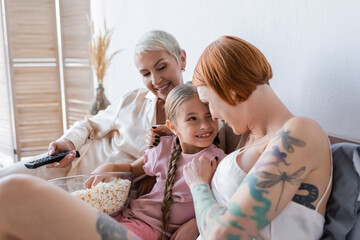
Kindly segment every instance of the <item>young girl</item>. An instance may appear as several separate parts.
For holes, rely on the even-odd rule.
[[[177,228],[189,220],[195,217],[193,202],[190,190],[186,184],[183,175],[183,167],[194,158],[204,156],[217,161],[223,158],[225,155],[223,151],[212,144],[217,135],[218,129],[218,122],[213,120],[208,107],[200,101],[195,87],[189,84],[184,84],[176,87],[170,92],[165,103],[166,120],[166,124],[175,136],[168,136],[162,137],[160,142],[157,147],[146,150],[143,157],[132,163],[106,163],[97,168],[94,172],[124,171],[132,171],[136,177],[145,173],[151,176],[156,176],[156,183],[151,192],[136,199],[130,201],[130,207],[121,214],[114,218],[120,222],[127,228],[143,239],[165,239],[175,232]],[[88,186],[97,184],[96,179],[88,181]],[[216,162],[212,165],[216,167]]]

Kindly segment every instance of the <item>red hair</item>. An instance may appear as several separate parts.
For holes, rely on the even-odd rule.
[[[237,102],[246,101],[258,85],[267,84],[272,77],[272,70],[270,65],[263,54],[253,45],[240,38],[231,36],[223,36],[212,43],[205,49],[198,62],[195,68],[192,82],[194,86],[208,86],[221,98],[230,105],[235,105]],[[235,97],[230,93],[235,91]]]

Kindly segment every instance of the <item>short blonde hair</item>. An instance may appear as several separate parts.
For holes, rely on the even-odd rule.
[[[153,30],[146,33],[140,38],[135,47],[135,55],[138,56],[142,53],[144,52],[151,51],[157,51],[164,50],[176,58],[177,61],[180,62],[180,57],[182,49],[181,48],[178,42],[175,37],[171,34],[165,31],[159,30]]]

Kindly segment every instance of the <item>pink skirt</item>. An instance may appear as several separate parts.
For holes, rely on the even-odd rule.
[[[125,217],[121,214],[118,215],[113,218],[118,221],[120,223],[126,228],[135,234],[140,238],[144,240],[158,240],[160,236],[158,234],[156,230],[146,223],[139,219],[133,218],[129,218]]]

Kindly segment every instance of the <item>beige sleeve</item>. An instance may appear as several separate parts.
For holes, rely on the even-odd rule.
[[[87,115],[84,120],[79,121],[75,122],[73,126],[65,132],[65,133],[59,140],[67,139],[73,142],[77,150],[84,144],[87,139],[95,139],[100,138],[104,136],[114,129],[114,123],[120,109],[121,101],[117,102],[112,104],[104,110],[99,112],[97,115],[88,117]]]
[[[121,112],[123,108],[123,104],[136,104],[135,98],[136,98],[141,90],[137,89],[128,93],[121,98],[117,101],[108,106],[105,110],[101,111],[95,116],[87,116],[84,120],[78,121],[70,128],[64,134],[59,140],[67,139],[73,142],[77,150],[85,143],[87,139],[98,139],[103,137],[112,131],[116,129],[115,122],[122,123],[121,119],[118,119],[122,117]]]

